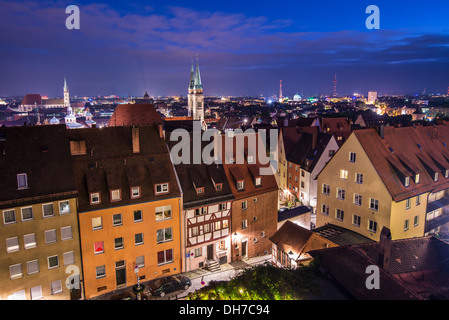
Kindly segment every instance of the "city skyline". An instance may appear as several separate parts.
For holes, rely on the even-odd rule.
[[[408,2],[407,6],[381,1],[375,3],[380,9],[380,30],[368,30],[364,23],[369,15],[364,12],[369,3],[365,1],[355,4],[350,1],[337,2],[286,1],[268,4],[251,1],[223,3],[200,1],[191,4],[179,1],[162,2],[135,1],[131,2],[79,1],[72,3],[62,0],[13,2],[9,0],[2,0],[0,13],[2,77],[0,81],[0,96],[11,96],[38,93],[44,96],[60,96],[63,78],[67,77],[72,96],[94,96],[115,94],[121,96],[142,96],[146,91],[153,96],[187,95],[190,61],[198,56],[201,65],[205,96],[224,95],[238,96],[251,95],[269,96],[279,93],[279,80],[282,80],[284,96],[292,96],[296,93],[332,95],[334,88],[334,75],[338,75],[337,94],[358,92],[366,95],[371,90],[384,94],[445,93],[449,85],[446,75],[449,70],[449,28],[444,15],[449,5],[441,1],[432,2],[432,7],[420,5],[417,1]],[[72,4],[80,7],[80,30],[69,30],[64,26],[68,16],[64,8]]]

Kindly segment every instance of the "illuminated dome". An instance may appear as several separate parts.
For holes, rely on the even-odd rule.
[[[298,93],[294,95],[293,101],[301,101],[302,98]]]

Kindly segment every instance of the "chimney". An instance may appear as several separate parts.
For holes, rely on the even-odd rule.
[[[381,232],[378,250],[378,259],[377,263],[379,267],[383,268],[385,271],[389,272],[390,267],[391,253],[391,241],[392,243],[390,229],[384,226]]]
[[[140,153],[139,128],[132,127],[132,143],[133,153]]]

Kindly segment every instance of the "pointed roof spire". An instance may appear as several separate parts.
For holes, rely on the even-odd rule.
[[[195,84],[194,83],[194,72],[193,59],[191,59],[191,71],[190,76],[189,89],[194,89]]]
[[[66,77],[64,77],[64,90],[67,90],[68,88],[66,80]]]
[[[197,58],[196,71],[194,83],[195,85],[195,89],[203,89],[201,81],[200,70],[199,71],[199,66],[198,55]]]

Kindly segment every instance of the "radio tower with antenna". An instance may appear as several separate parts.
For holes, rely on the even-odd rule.
[[[337,95],[337,76],[335,73],[334,82],[333,80],[334,86],[334,91],[333,96],[336,97]]]
[[[279,103],[282,103],[283,101],[282,86],[282,80],[280,80],[280,84],[279,95]]]

